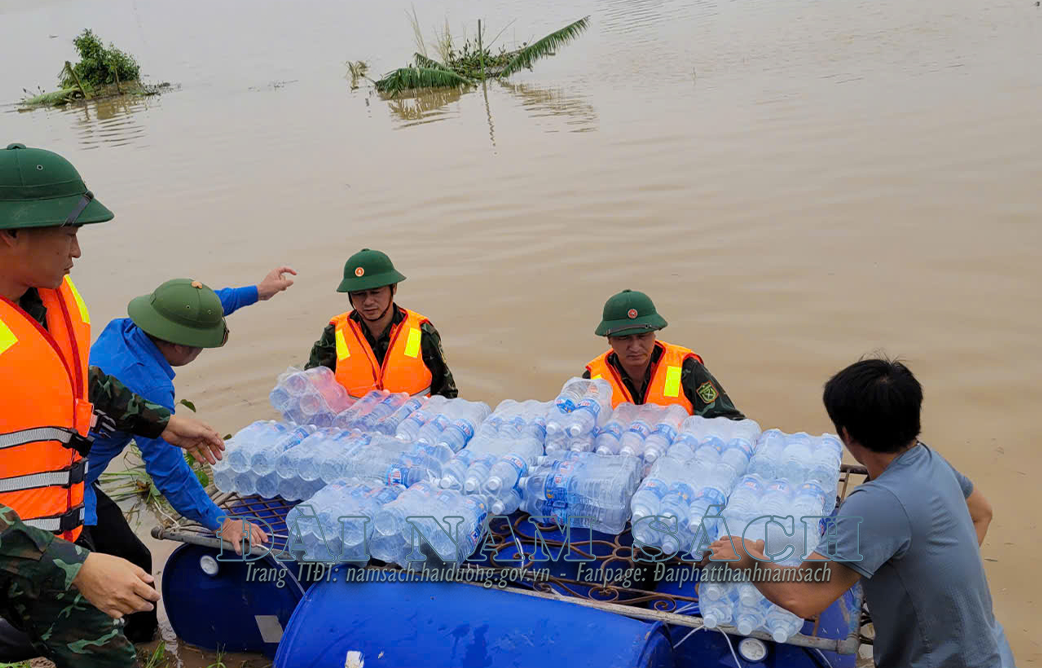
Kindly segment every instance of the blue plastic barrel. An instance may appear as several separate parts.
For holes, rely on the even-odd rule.
[[[291,618],[275,659],[275,668],[345,668],[349,657],[371,668],[519,668],[558,665],[573,668],[674,668],[673,653],[663,627],[573,604],[458,583],[406,582],[341,582],[321,582],[312,587]]]
[[[248,564],[241,561],[217,561],[218,550],[189,544],[177,548],[168,559],[162,575],[162,592],[164,606],[173,631],[187,644],[214,651],[220,648],[230,652],[260,652],[272,657],[297,605],[305,594],[291,570],[268,556]],[[232,551],[229,558],[236,558]]]

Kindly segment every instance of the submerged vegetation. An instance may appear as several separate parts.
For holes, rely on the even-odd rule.
[[[589,15],[529,44],[524,42],[520,48],[509,51],[503,46],[496,53],[491,50],[498,36],[484,45],[481,21],[478,22],[477,43],[466,40],[461,48],[456,48],[447,24],[442,32],[437,35],[436,50],[441,62],[429,56],[414,10],[410,17],[418,49],[410,65],[392,71],[373,83],[377,91],[395,96],[405,90],[429,88],[468,86],[487,79],[502,80],[523,69],[531,69],[536,61],[556,54],[561,48],[581,35],[589,27]],[[365,73],[359,73],[355,64],[350,64],[353,86],[357,88],[357,79]]]
[[[165,83],[153,86],[144,85],[140,81],[140,67],[133,56],[117,48],[111,42],[107,48],[101,39],[90,29],[86,29],[73,40],[80,59],[75,65],[66,60],[58,75],[60,89],[46,92],[41,89],[36,93],[23,89],[26,94],[21,103],[24,108],[65,105],[77,100],[88,100],[123,95],[145,96],[158,94],[171,85]]]

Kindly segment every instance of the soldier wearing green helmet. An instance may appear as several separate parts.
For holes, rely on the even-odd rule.
[[[701,357],[689,349],[658,340],[656,332],[668,326],[666,320],[660,315],[651,299],[644,293],[627,289],[609,298],[603,308],[602,319],[595,332],[597,336],[607,337],[610,349],[587,364],[583,377],[607,380],[613,388],[613,407],[625,402],[636,404],[680,405],[691,415],[744,419],[744,415],[737,409],[720,384],[706,368]]]
[[[358,398],[373,390],[404,392],[414,396],[441,395],[451,399],[459,395],[444,355],[439,333],[425,316],[397,305],[394,300],[398,284],[405,279],[385,253],[365,248],[347,259],[337,292],[347,293],[353,309],[332,318],[313,347],[306,368],[325,366],[332,370],[337,380],[354,397]]]
[[[196,279],[180,278],[166,281],[150,293],[131,299],[127,309],[129,317],[111,320],[91,348],[89,363],[122,380],[127,387],[149,400],[172,411],[176,404],[174,383],[175,369],[193,362],[204,349],[224,347],[230,334],[226,319],[236,310],[271,298],[294,283],[284,275],[297,273],[289,266],[274,268],[259,284],[215,291]],[[229,518],[211,499],[177,448],[160,438],[135,437],[147,473],[175,510],[214,532],[240,551],[244,532],[248,533],[251,544],[265,543],[267,536],[258,526]],[[110,433],[97,433],[87,462],[84,525],[96,550],[125,558],[150,573],[152,569],[152,553],[133,531],[118,505],[99,488],[97,481],[111,461],[120,455],[133,437],[125,431],[114,430]],[[125,632],[131,642],[150,642],[159,626],[155,610],[128,615]]]
[[[60,666],[136,666],[135,653],[116,620],[131,612],[149,610],[157,598],[151,574],[120,558],[88,551],[72,542],[82,535],[84,458],[90,448],[89,430],[96,420],[143,436],[159,436],[213,463],[224,446],[217,432],[203,423],[179,416],[127,389],[121,382],[87,363],[91,321],[84,301],[67,274],[81,254],[77,234],[82,225],[109,222],[114,214],[96,200],[71,162],[52,152],[12,143],[0,152],[0,593],[0,643],[7,643],[20,629],[32,656],[43,654]],[[10,644],[0,644],[0,660],[11,660]]]

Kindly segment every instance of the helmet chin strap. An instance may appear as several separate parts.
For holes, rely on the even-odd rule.
[[[63,226],[74,225],[79,217],[94,198],[92,191],[87,191],[82,197],[72,212],[68,216]]]

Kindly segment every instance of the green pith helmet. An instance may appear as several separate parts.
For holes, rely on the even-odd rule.
[[[657,313],[654,303],[647,295],[641,292],[633,291],[627,289],[609,298],[603,308],[602,320],[595,332],[597,336],[624,336],[662,329],[667,326],[667,322]]]
[[[114,217],[113,213],[95,199],[72,164],[58,154],[43,149],[27,148],[22,144],[12,143],[0,152],[0,229],[16,229],[106,222]]]
[[[345,264],[344,271],[344,277],[336,291],[341,292],[352,292],[366,290],[394,284],[403,281],[407,278],[397,271],[390,259],[385,253],[375,250],[363,249],[350,257]]]
[[[128,313],[132,321],[147,334],[171,343],[200,348],[214,348],[223,346],[227,339],[228,330],[221,301],[214,291],[200,282],[185,278],[168,280],[150,294],[135,298],[128,304]]]

